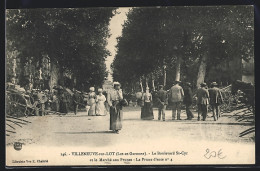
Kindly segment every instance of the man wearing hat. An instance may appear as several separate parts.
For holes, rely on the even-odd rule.
[[[181,106],[183,101],[184,93],[183,88],[179,85],[180,83],[180,81],[175,81],[175,85],[171,87],[170,91],[169,92],[169,101],[172,107],[172,120],[175,120],[176,114],[176,110],[177,112],[177,120],[181,120],[180,118],[181,110]]]
[[[163,85],[159,85],[159,90],[157,94],[158,104],[159,102],[158,111],[158,120],[161,120],[161,114],[162,116],[163,121],[165,121],[165,110],[168,103],[168,97],[167,90],[166,92],[163,88]]]
[[[78,91],[74,88],[73,89],[73,94],[72,98],[73,102],[73,107],[74,113],[76,116],[78,109],[79,99],[79,95]]]
[[[185,104],[186,108],[187,120],[192,120],[190,119],[194,118],[194,116],[190,109],[190,107],[192,104],[192,96],[191,83],[187,82],[184,87],[184,98],[183,103]]]
[[[121,123],[123,115],[122,111],[122,107],[120,103],[121,100],[123,100],[123,96],[122,89],[120,89],[120,83],[118,82],[114,82],[113,84],[114,88],[110,91],[108,92],[107,97],[107,101],[110,108],[110,130],[113,130],[117,135],[122,128],[122,123]]]
[[[206,88],[206,83],[201,83],[200,86],[201,86],[197,91],[197,97],[198,113],[198,122],[200,119],[201,114],[202,114],[203,120],[204,122],[206,119],[208,110],[209,98],[209,93],[207,89]]]
[[[219,105],[223,102],[223,98],[220,90],[217,86],[219,85],[215,82],[212,82],[211,84],[211,88],[207,91],[209,91],[210,104],[212,108],[213,112],[214,121],[218,120],[219,116],[220,118]]]

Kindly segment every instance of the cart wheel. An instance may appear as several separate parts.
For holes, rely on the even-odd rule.
[[[17,94],[11,94],[10,99],[10,114],[15,115],[18,117],[25,116],[26,116],[27,107],[26,106],[26,102],[25,98],[21,95]]]

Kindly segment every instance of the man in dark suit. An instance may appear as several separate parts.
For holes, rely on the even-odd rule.
[[[74,93],[72,97],[73,101],[73,107],[74,113],[76,116],[78,109],[79,97],[79,93],[74,87],[73,91]]]
[[[213,112],[214,121],[218,120],[219,116],[220,118],[219,105],[223,102],[223,98],[220,90],[217,86],[218,86],[216,82],[212,82],[214,83],[211,83],[211,88],[209,90],[210,105],[211,105]]]
[[[66,115],[68,112],[68,99],[67,94],[65,90],[63,90],[61,91],[60,100],[60,110],[63,115]]]
[[[190,119],[194,118],[194,116],[190,109],[190,108],[192,104],[192,96],[191,83],[187,82],[184,87],[184,96],[183,103],[185,104],[186,108],[187,120],[192,120]]]
[[[208,110],[209,98],[209,93],[207,89],[206,88],[206,83],[201,83],[201,89],[200,87],[197,91],[197,97],[198,113],[198,121],[200,120],[200,116],[202,113],[203,121],[207,120],[206,119]]]
[[[168,97],[167,90],[166,92],[163,88],[163,85],[159,85],[159,91],[157,92],[158,108],[158,120],[161,120],[161,114],[162,116],[163,121],[165,121],[165,110],[168,103]]]

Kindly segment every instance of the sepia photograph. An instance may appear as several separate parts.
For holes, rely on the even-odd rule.
[[[254,57],[254,5],[225,5],[221,6],[185,6],[117,7],[61,8],[48,8],[6,9],[6,46],[5,69],[6,73],[5,90],[5,105],[6,167],[55,166],[87,166],[158,165],[255,165],[255,88]]]

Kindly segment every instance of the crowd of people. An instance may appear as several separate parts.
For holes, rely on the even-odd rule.
[[[172,86],[170,90],[166,91],[162,85],[159,86],[159,90],[155,93],[154,98],[148,87],[146,87],[146,91],[142,93],[137,93],[135,97],[135,103],[140,99],[141,111],[141,119],[146,120],[154,120],[153,107],[153,102],[155,98],[158,103],[158,120],[162,120],[165,121],[165,114],[166,106],[169,105],[172,110],[172,120],[181,120],[181,116],[182,104],[185,104],[186,110],[187,120],[190,120],[195,117],[191,110],[191,106],[193,102],[193,94],[191,88],[191,84],[187,82],[183,86],[180,86],[181,81],[175,81],[174,85]],[[205,121],[207,117],[208,111],[208,105],[212,105],[211,106],[213,110],[213,115],[215,122],[220,116],[219,105],[223,102],[223,98],[220,90],[216,82],[212,82],[210,88],[208,88],[206,83],[201,83],[199,88],[196,93],[196,98],[198,109],[198,121],[202,120]],[[122,129],[122,122],[121,124],[123,114],[122,111],[122,107],[127,105],[127,103],[123,96],[122,89],[120,89],[120,83],[116,82],[113,84],[115,88],[108,92],[107,96],[107,100],[110,111],[110,129],[117,133]],[[134,106],[136,105],[134,102]]]
[[[113,87],[110,91],[106,92],[101,88],[98,89],[96,94],[94,86],[90,88],[88,93],[79,92],[74,88],[72,92],[65,88],[56,88],[51,92],[48,90],[42,91],[33,89],[32,91],[27,91],[27,95],[29,94],[34,100],[33,106],[38,109],[38,115],[42,116],[50,113],[56,113],[60,115],[67,114],[72,104],[72,109],[75,115],[77,114],[79,106],[86,108],[87,115],[92,116],[105,116],[109,111],[110,115],[110,130],[113,130],[117,134],[122,127],[122,107],[128,105],[127,97],[124,95],[119,82],[114,82]],[[145,92],[137,92],[131,99],[133,106],[141,105],[141,119],[146,120],[154,120],[153,106],[155,101],[157,103],[158,111],[158,120],[162,120],[165,121],[165,111],[167,106],[171,108],[172,112],[172,120],[181,120],[181,115],[182,105],[185,105],[187,120],[190,120],[195,117],[191,109],[193,102],[193,95],[191,87],[191,83],[186,82],[181,86],[179,81],[175,81],[172,87],[166,91],[163,85],[159,85],[158,91],[151,91],[147,86]],[[205,83],[201,83],[199,88],[196,93],[196,98],[198,109],[198,120],[206,120],[208,112],[208,107],[210,104],[213,111],[213,115],[215,122],[220,116],[219,106],[223,101],[222,95],[217,83],[212,82],[209,89]]]
[[[181,81],[175,81],[174,85],[167,91],[165,91],[162,85],[159,85],[159,90],[154,93],[154,98],[150,90],[149,92],[149,87],[146,87],[146,92],[142,93],[141,102],[141,119],[146,120],[150,120],[154,119],[153,108],[153,101],[157,101],[158,111],[158,120],[162,120],[165,121],[165,111],[167,105],[172,111],[172,120],[181,120],[181,114],[182,106],[184,103],[187,117],[186,120],[190,120],[195,117],[191,110],[191,107],[193,103],[193,95],[191,87],[191,83],[187,82],[183,84],[183,86],[180,85]],[[206,83],[201,83],[199,88],[196,93],[196,98],[198,109],[198,120],[201,120],[205,121],[207,117],[208,113],[208,108],[210,104],[213,111],[213,115],[215,122],[220,116],[219,105],[223,104],[223,98],[220,90],[216,82],[212,82],[209,89]]]

